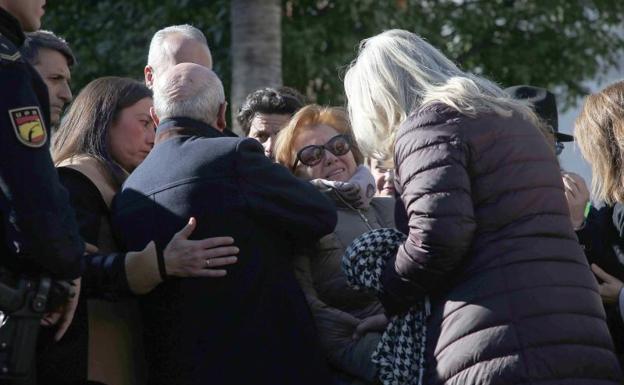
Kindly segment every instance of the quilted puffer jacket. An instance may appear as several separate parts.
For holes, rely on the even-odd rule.
[[[439,104],[414,112],[400,128],[396,138],[395,161],[398,186],[409,217],[409,237],[381,276],[385,292],[381,300],[388,313],[399,313],[426,295],[431,299],[432,313],[428,321],[425,384],[466,385],[537,384],[541,385],[620,384],[622,377],[607,327],[598,288],[571,226],[558,164],[547,143],[534,126],[518,116],[504,117],[491,113],[472,118]]]
[[[383,313],[383,308],[374,294],[363,291],[357,291],[349,287],[346,277],[341,268],[341,258],[352,241],[364,233],[373,229],[393,227],[394,199],[387,197],[377,197],[372,200],[369,208],[359,210],[349,207],[336,198],[338,220],[334,232],[321,238],[314,249],[305,254],[298,255],[294,261],[296,276],[305,294],[315,319],[321,343],[331,363],[341,368],[337,357],[341,351],[356,343],[352,337],[355,330],[361,320],[367,317]]]

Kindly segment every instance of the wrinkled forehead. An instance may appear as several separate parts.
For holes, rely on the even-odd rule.
[[[287,114],[272,114],[256,113],[251,121],[250,130],[257,131],[263,131],[276,132],[282,129],[289,121],[291,116]]]

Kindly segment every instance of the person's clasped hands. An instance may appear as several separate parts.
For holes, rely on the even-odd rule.
[[[345,202],[357,209],[369,207],[368,206],[375,193],[375,181],[372,175],[364,165],[359,165],[352,178],[347,182],[318,179],[311,180],[312,184],[321,191],[334,191]]]
[[[624,287],[624,283],[615,277],[611,275],[606,272],[596,264],[592,264],[591,267],[592,272],[594,273],[599,280],[599,292],[604,303],[618,303],[621,292]]]

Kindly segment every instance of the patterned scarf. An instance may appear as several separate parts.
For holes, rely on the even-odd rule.
[[[426,319],[430,312],[428,297],[424,301],[411,307],[407,313],[393,316],[381,338],[379,343],[371,358],[378,368],[378,377],[384,385],[422,385],[425,363],[426,325]],[[370,231],[355,239],[347,249],[342,258],[342,267],[349,283],[355,290],[368,290],[378,295],[382,292],[380,278],[387,260],[395,256],[398,248],[407,238],[404,234],[394,229],[384,228]]]

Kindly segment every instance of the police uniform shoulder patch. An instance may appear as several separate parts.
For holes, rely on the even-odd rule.
[[[10,40],[4,36],[0,34],[0,61],[8,61],[13,62],[19,60],[21,56],[20,52]]]
[[[43,146],[46,142],[47,134],[39,107],[37,105],[8,110],[8,113],[16,135],[19,141],[26,146],[36,148]]]

